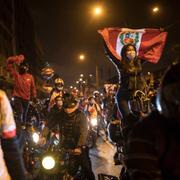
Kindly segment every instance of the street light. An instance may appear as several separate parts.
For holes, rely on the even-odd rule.
[[[102,6],[97,5],[99,6],[94,6],[92,12],[94,16],[99,17],[101,14],[102,16],[103,10]]]
[[[84,61],[85,59],[85,55],[84,54],[80,54],[79,57],[79,58],[80,61]]]
[[[94,14],[96,15],[100,15],[102,12],[102,8],[100,7],[95,7],[94,10]]]
[[[159,7],[155,6],[155,8],[154,6],[152,10],[154,14],[158,12],[159,12]]]

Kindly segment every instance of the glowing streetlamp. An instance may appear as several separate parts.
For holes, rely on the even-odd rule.
[[[159,12],[159,7],[155,6],[154,8],[153,6],[152,12],[155,13]]]
[[[102,8],[100,6],[96,6],[98,7],[95,7],[93,13],[94,11],[94,15],[98,16],[102,14]]]
[[[80,61],[84,61],[85,59],[85,55],[84,54],[80,54],[79,57],[79,58]]]

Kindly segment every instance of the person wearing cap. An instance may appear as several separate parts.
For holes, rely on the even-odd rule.
[[[19,55],[17,56],[12,56],[7,59],[7,69],[10,73],[14,80],[14,87],[12,96],[14,97],[14,109],[18,116],[18,120],[22,123],[26,123],[26,119],[29,103],[29,102],[31,99],[35,101],[36,99],[37,94],[36,92],[36,88],[33,75],[32,76],[29,72],[28,74],[29,66],[25,61],[24,62],[25,58],[23,55]],[[18,71],[17,69],[14,65],[18,66]]]

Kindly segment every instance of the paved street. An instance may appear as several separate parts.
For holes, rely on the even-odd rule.
[[[98,180],[97,175],[100,173],[111,175],[119,177],[121,166],[115,166],[114,163],[113,158],[114,154],[116,151],[116,149],[112,144],[100,137],[97,141],[97,147],[90,150],[90,154],[93,168],[93,170],[96,176],[96,180],[97,178]]]

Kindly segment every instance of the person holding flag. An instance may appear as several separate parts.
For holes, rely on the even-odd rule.
[[[143,80],[142,79],[141,74],[142,70],[141,61],[137,56],[137,54],[136,47],[132,44],[128,44],[123,46],[121,53],[122,60],[120,61],[119,61],[114,57],[112,55],[108,50],[106,47],[106,53],[108,57],[116,66],[119,76],[120,87],[116,95],[118,106],[120,113],[122,121],[124,127],[131,127],[137,119],[135,115],[132,113],[130,108],[129,107],[129,101],[133,96],[134,92],[138,89],[142,89]]]
[[[167,34],[168,33],[162,31],[158,29],[138,29],[116,28],[105,28],[105,29],[97,31],[102,35],[105,42],[105,48],[106,54],[110,60],[115,66],[119,75],[119,79],[120,87],[118,91],[116,96],[119,110],[121,115],[123,126],[127,129],[131,128],[134,123],[137,119],[131,111],[129,107],[128,102],[131,98],[133,94],[137,89],[141,89],[142,83],[143,81],[141,76],[142,68],[141,63],[141,59],[146,60],[153,63],[157,63],[161,56],[164,46]]]

